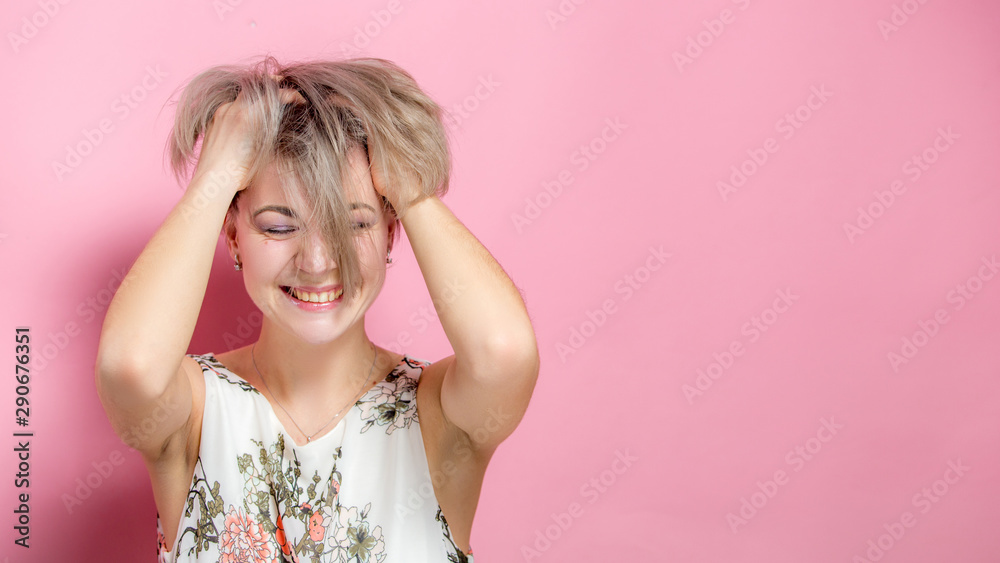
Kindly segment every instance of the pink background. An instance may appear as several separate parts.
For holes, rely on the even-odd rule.
[[[10,376],[0,386],[0,561],[154,561],[155,509],[142,460],[113,434],[94,391],[92,370],[99,330],[110,291],[182,194],[161,154],[173,117],[171,91],[213,64],[245,62],[268,51],[282,59],[368,55],[394,59],[453,115],[454,185],[444,201],[496,257],[526,296],[543,358],[538,386],[522,426],[499,450],[488,472],[471,537],[478,561],[888,562],[999,561],[1000,435],[1000,278],[984,264],[999,253],[1000,5],[980,0],[799,2],[792,0],[630,3],[554,1],[497,3],[377,1],[278,3],[244,0],[219,13],[222,2],[69,2],[15,0],[3,4],[4,123],[0,248],[3,264],[4,356],[12,363],[14,327],[31,326],[36,364],[31,386],[31,549],[13,546],[14,386]],[[373,340],[433,361],[452,353],[440,325],[418,320],[431,301],[404,238],[368,323]],[[191,352],[218,352],[253,341],[260,320],[221,244]],[[121,455],[125,461],[70,513],[63,502],[96,468]],[[87,154],[61,174],[52,169],[77,145]],[[735,166],[749,174],[740,187],[721,193]]]

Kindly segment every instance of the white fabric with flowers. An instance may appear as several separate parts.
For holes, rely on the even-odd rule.
[[[199,455],[172,551],[165,545],[161,521],[157,513],[158,561],[162,563],[205,561],[228,563],[262,562],[471,563],[472,559],[457,548],[435,496],[420,431],[416,405],[417,382],[422,371],[429,363],[405,356],[385,379],[367,391],[328,433],[303,446],[297,446],[283,428],[266,398],[254,387],[220,363],[211,352],[203,355],[189,355],[200,364],[207,384]]]

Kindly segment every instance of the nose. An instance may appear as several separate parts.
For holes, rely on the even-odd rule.
[[[331,252],[321,232],[317,229],[303,236],[299,250],[296,256],[296,267],[303,272],[312,273],[324,273],[331,269],[336,267],[336,257],[335,253]]]

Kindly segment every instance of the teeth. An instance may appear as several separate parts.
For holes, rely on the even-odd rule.
[[[315,293],[309,292],[301,292],[294,288],[290,288],[290,293],[299,300],[314,303],[324,303],[332,301],[340,297],[342,290],[338,290],[330,292]]]

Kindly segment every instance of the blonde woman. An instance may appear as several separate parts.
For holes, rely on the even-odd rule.
[[[216,66],[191,79],[178,102],[175,126],[168,142],[173,168],[181,181],[194,164],[186,192],[138,257],[111,303],[103,325],[95,370],[97,391],[115,431],[140,452],[148,470],[156,503],[159,561],[281,562],[290,561],[405,563],[472,561],[471,528],[486,468],[497,446],[512,433],[526,410],[540,367],[534,332],[519,291],[491,255],[439,199],[448,189],[450,158],[439,106],[396,64],[379,58],[282,64],[269,56],[251,66]],[[365,314],[380,292],[400,228],[405,232],[454,354],[433,363],[377,346],[366,335]],[[186,354],[204,297],[220,230],[248,294],[264,316],[258,341],[223,353]]]

